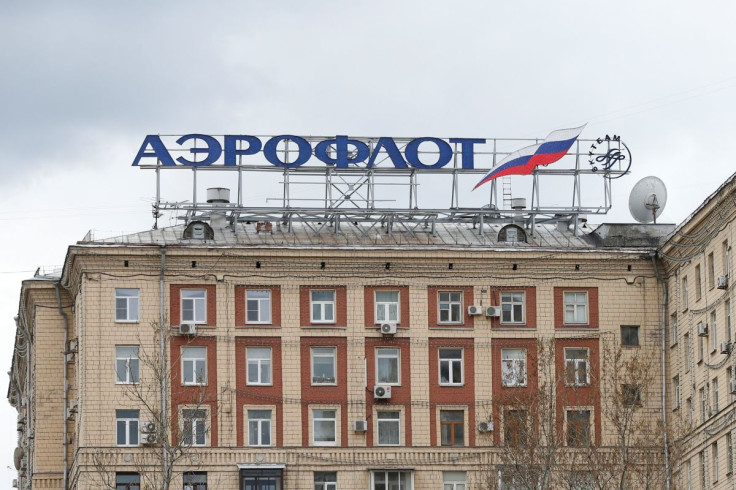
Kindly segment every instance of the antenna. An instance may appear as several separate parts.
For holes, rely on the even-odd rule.
[[[656,222],[657,217],[660,216],[666,204],[667,198],[667,191],[665,185],[662,180],[654,176],[648,176],[637,182],[631,191],[629,199],[629,208],[632,216],[638,223],[645,223]]]

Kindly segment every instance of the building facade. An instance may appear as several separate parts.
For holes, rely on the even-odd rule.
[[[433,229],[388,233],[358,224],[337,234],[297,226],[288,231],[268,222],[219,227],[202,221],[110,239],[89,239],[70,246],[62,273],[23,281],[8,398],[18,410],[18,488],[97,489],[179,488],[190,489],[403,489],[530,488],[608,488],[625,479],[628,488],[698,488],[701,471],[709,489],[732,487],[733,363],[729,361],[731,332],[729,270],[733,197],[732,178],[675,232],[668,225],[605,225],[575,233],[566,226],[514,223],[487,225],[481,234],[469,224],[439,225]],[[664,420],[673,425],[668,441],[662,428]],[[700,322],[708,324],[707,333],[697,331]]]

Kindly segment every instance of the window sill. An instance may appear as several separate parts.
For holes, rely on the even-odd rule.
[[[454,384],[448,383],[440,383],[439,386],[445,388],[445,387],[450,388],[461,388],[465,386],[465,384],[463,383],[458,383]]]
[[[429,329],[436,330],[456,330],[460,331],[465,330],[473,330],[475,327],[466,325],[458,324],[454,325],[448,324],[443,324],[441,325],[433,325],[429,326]],[[401,328],[400,326],[396,328]]]
[[[140,320],[115,320],[114,324],[115,323],[122,324],[136,324],[140,323]]]
[[[236,325],[235,328],[238,329],[257,329],[261,328],[268,329],[279,329],[283,327],[281,325],[263,324],[248,324],[246,325]]]
[[[299,328],[306,329],[317,329],[338,330],[345,330],[348,328],[345,326],[331,325],[327,324],[325,325],[310,325],[302,326]]]

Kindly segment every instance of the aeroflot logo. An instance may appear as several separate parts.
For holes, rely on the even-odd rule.
[[[225,166],[235,166],[239,164],[239,157],[245,158],[262,152],[266,160],[274,166],[290,168],[299,167],[314,158],[326,164],[344,169],[357,164],[369,168],[386,159],[396,168],[437,169],[450,163],[457,150],[462,169],[473,169],[475,145],[486,143],[486,139],[464,138],[443,139],[431,137],[424,137],[411,140],[402,148],[390,137],[377,138],[372,148],[364,141],[341,136],[317,142],[315,146],[304,138],[292,135],[274,136],[264,142],[256,136],[242,135],[224,135],[222,142],[213,136],[201,134],[188,134],[177,139],[175,143],[183,148],[175,149],[175,153],[187,152],[192,154],[174,158],[158,135],[147,135],[134,161],[133,166],[149,163],[167,166],[209,166],[219,163]],[[289,162],[285,158],[284,145],[289,142]]]

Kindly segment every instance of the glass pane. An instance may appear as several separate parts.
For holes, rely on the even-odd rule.
[[[334,291],[328,290],[312,290],[311,295],[312,301],[317,301],[330,302],[334,301]]]
[[[140,379],[139,378],[139,361],[136,357],[135,359],[130,359],[129,363],[130,375],[131,379],[129,380],[134,383],[138,383]]]
[[[453,382],[458,383],[462,382],[462,367],[460,362],[454,362],[452,366],[453,368]]]
[[[117,445],[126,445],[126,423],[123,421],[117,421],[116,426],[116,435],[117,433],[116,442]]]
[[[138,305],[139,301],[137,297],[133,297],[128,299],[128,320],[134,321],[138,321],[138,309],[139,311]]]
[[[441,421],[445,421],[450,422],[450,421],[455,422],[457,421],[462,422],[464,417],[464,412],[460,411],[454,411],[443,410],[441,413]]]
[[[248,299],[269,298],[270,296],[270,291],[266,290],[248,290],[246,294]]]
[[[388,303],[391,302],[398,302],[399,291],[376,291],[376,302]]]
[[[266,419],[270,420],[271,416],[271,410],[248,410],[248,418],[252,420],[253,419]]]
[[[138,444],[138,422],[136,421],[131,421],[128,423],[129,435],[129,444],[136,445]]]
[[[248,427],[249,437],[249,445],[258,445],[259,443],[258,439],[259,425],[258,421],[249,421]]]
[[[196,306],[196,310],[195,321],[198,322],[205,322],[206,320],[205,316],[206,310],[204,302],[204,300],[198,300]]]
[[[449,368],[449,363],[448,361],[444,361],[440,363],[440,379],[442,383],[447,383],[450,381],[449,376],[450,369]]]
[[[333,321],[334,319],[334,305],[330,303],[326,304],[325,304],[324,308],[325,314],[324,320],[329,321]]]
[[[122,383],[127,381],[127,360],[121,359],[116,360],[116,381]]]
[[[184,298],[200,298],[204,299],[205,297],[205,290],[181,290],[181,297]]]
[[[127,299],[123,298],[116,298],[116,320],[127,320]]]
[[[314,422],[314,440],[317,442],[335,442],[335,421],[320,421],[318,420]]]
[[[378,361],[378,368],[377,379],[379,383],[398,383],[398,359],[394,358],[380,358]]]

